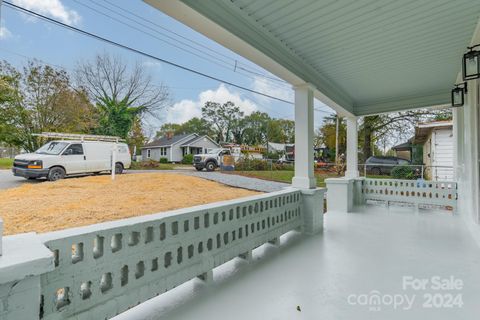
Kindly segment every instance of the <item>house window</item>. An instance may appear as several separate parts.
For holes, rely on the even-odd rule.
[[[166,156],[167,154],[167,149],[166,147],[162,147],[161,149],[160,147],[160,155],[162,156]]]
[[[147,149],[147,158],[150,158],[151,156],[151,149]]]

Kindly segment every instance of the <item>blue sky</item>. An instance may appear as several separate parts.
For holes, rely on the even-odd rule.
[[[6,0],[77,27],[154,55],[240,85],[287,100],[293,101],[293,93],[289,84],[271,78],[276,78],[258,66],[225,48],[141,1],[120,0]],[[35,58],[71,71],[79,61],[93,58],[95,54],[105,52],[120,56],[129,64],[142,63],[150,73],[157,84],[162,83],[170,88],[172,95],[172,102],[170,107],[162,113],[162,121],[150,121],[146,126],[147,131],[154,131],[163,122],[181,122],[200,115],[200,109],[205,101],[212,100],[219,102],[233,101],[247,113],[257,110],[269,113],[271,117],[293,119],[293,105],[273,100],[217,82],[109,45],[104,43],[19,13],[3,5],[1,11],[0,58],[20,67],[25,64],[28,58]],[[321,123],[325,112],[315,112],[315,123],[317,128]],[[316,101],[316,109],[331,111],[329,108]],[[129,26],[108,17],[102,13],[129,24]],[[242,68],[235,71],[235,63]],[[258,73],[266,75],[258,77]]]

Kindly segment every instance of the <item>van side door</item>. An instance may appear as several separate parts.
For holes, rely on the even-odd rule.
[[[62,164],[65,169],[67,174],[71,174],[82,173],[86,172],[86,162],[82,143],[72,143],[65,149],[61,156],[62,160]]]

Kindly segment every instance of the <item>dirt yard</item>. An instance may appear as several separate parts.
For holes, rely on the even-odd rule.
[[[117,176],[116,181],[111,181],[110,176],[97,176],[67,179],[55,182],[47,182],[36,184],[26,184],[16,188],[0,191],[0,216],[4,221],[4,234],[12,234],[35,231],[44,232],[86,225],[175,209],[258,194],[258,192],[235,188],[199,178],[167,173],[147,173],[145,174],[133,174]]]

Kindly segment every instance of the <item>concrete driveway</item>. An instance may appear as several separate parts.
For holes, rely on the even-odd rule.
[[[28,180],[24,178],[18,177],[13,176],[11,170],[0,170],[0,189],[4,189],[16,187],[26,183],[37,183],[41,181],[32,180]]]

